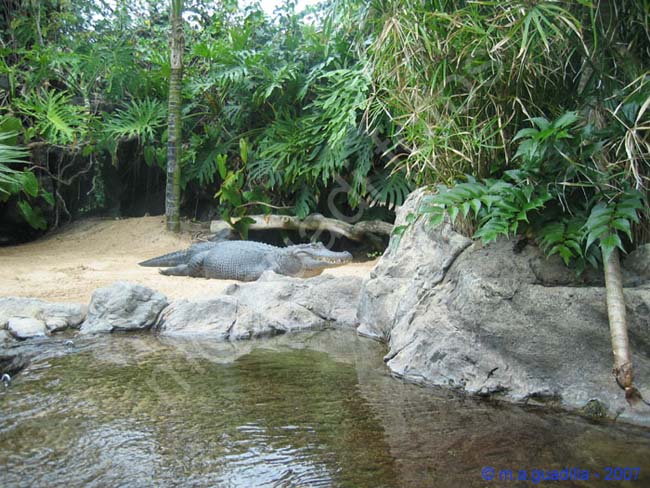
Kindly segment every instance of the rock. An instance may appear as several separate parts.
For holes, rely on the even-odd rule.
[[[13,317],[9,319],[7,326],[8,331],[17,339],[26,339],[34,337],[43,337],[47,335],[47,328],[45,323],[41,320],[33,318],[25,318]]]
[[[14,338],[10,335],[8,331],[4,330],[0,330],[0,346],[2,346],[8,344],[12,342]]]
[[[237,318],[238,300],[231,297],[221,296],[211,300],[195,301],[181,300],[172,302],[161,314],[156,327],[164,335],[174,336],[183,335],[201,335],[210,334],[216,338],[224,340],[228,339],[229,333]]]
[[[650,244],[646,244],[639,247],[623,259],[623,266],[626,271],[636,277],[639,282],[644,283],[650,282]]]
[[[126,282],[116,282],[110,286],[98,289],[93,293],[87,316],[81,327],[81,333],[92,333],[149,329],[156,321],[161,312],[168,304],[167,298],[159,292],[138,284]]]
[[[270,272],[266,272],[255,282],[240,285],[235,284],[226,289],[225,294],[239,298],[240,302],[249,309],[263,314],[267,318],[274,318],[287,324],[288,329],[302,328],[301,321],[306,320],[312,323],[332,324],[341,327],[355,328],[357,324],[356,319],[356,310],[362,279],[355,277],[336,277],[326,274],[307,279],[287,277]]]
[[[337,278],[330,275],[323,275],[308,279],[291,278],[267,272],[256,282],[231,285],[223,295],[210,300],[198,301],[175,301],[164,311],[158,322],[157,327],[163,335],[177,336],[207,335],[218,340],[238,340],[272,336],[289,332],[322,329],[329,326],[352,328],[356,327],[356,307],[361,280],[357,278]]]
[[[29,318],[37,320],[44,323],[48,332],[55,332],[72,327],[77,327],[85,319],[87,312],[87,306],[83,304],[71,303],[50,303],[39,299],[15,297],[8,297],[4,298],[0,298],[0,329],[6,328],[11,318]]]
[[[446,224],[437,228],[432,228],[424,223],[424,219],[418,219],[412,227],[399,238],[393,236],[387,250],[378,262],[369,279],[365,281],[361,295],[357,318],[360,324],[358,331],[363,335],[379,339],[387,339],[395,318],[409,313],[426,292],[442,280],[447,269],[458,255],[471,244],[471,240],[455,232]],[[395,227],[405,225],[409,214],[414,213],[427,195],[424,188],[413,192],[396,217]]]
[[[14,353],[12,354],[0,354],[0,375],[4,374],[8,374],[12,378],[25,368],[29,364],[29,360],[26,355],[18,353]]]
[[[452,388],[514,402],[545,403],[586,412],[595,404],[602,405],[608,416],[650,426],[650,409],[628,405],[611,372],[613,364],[604,287],[585,285],[595,280],[594,276],[578,278],[557,259],[546,259],[537,247],[531,243],[515,253],[513,241],[501,240],[486,246],[477,243],[461,248],[447,245],[451,242],[462,242],[447,223],[438,232],[432,233],[416,225],[408,229],[403,236],[407,243],[419,242],[421,248],[438,248],[441,254],[430,254],[417,247],[396,245],[363,285],[358,313],[361,332],[374,334],[386,340],[391,348],[385,359],[391,371],[407,380]],[[634,353],[634,369],[643,397],[650,398],[650,294],[650,288],[638,287],[625,289],[631,346]],[[410,260],[422,263],[430,271],[426,276],[405,278],[391,291],[389,286],[395,279],[395,263]],[[431,269],[431,262],[442,263],[443,277]],[[416,194],[408,202],[413,209],[413,200],[423,196]],[[404,220],[406,209],[401,209],[398,217]]]

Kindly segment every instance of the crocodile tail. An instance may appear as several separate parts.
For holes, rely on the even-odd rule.
[[[179,265],[187,263],[190,257],[190,254],[188,250],[183,250],[170,253],[157,257],[138,263],[140,266],[149,267],[170,267]]]

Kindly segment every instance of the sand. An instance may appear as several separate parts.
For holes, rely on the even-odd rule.
[[[9,247],[0,247],[0,296],[34,297],[56,302],[77,302],[88,303],[94,290],[120,280],[138,283],[158,290],[171,299],[190,298],[207,299],[220,293],[234,281],[179,277],[171,277],[160,275],[157,268],[139,267],[137,263],[146,259],[187,247],[191,244],[194,233],[187,231],[178,235],[164,230],[164,217],[144,217],[118,220],[89,219],[74,223],[32,243]],[[340,276],[354,276],[367,277],[377,260],[360,263],[354,263],[338,268],[326,270],[325,273]]]

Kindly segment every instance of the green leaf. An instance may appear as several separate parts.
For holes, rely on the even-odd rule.
[[[149,145],[146,145],[143,150],[144,159],[146,164],[148,167],[152,167],[155,162],[156,158],[155,157],[156,155],[155,148]]]
[[[600,243],[601,249],[603,253],[603,260],[606,264],[614,249],[618,247],[623,251],[623,246],[619,236],[615,233],[610,233],[600,239]]]
[[[538,134],[539,132],[537,129],[533,128],[526,128],[519,130],[512,140],[513,142],[518,140],[522,138],[527,138],[532,137]]]
[[[552,125],[557,128],[562,129],[568,127],[573,124],[580,119],[579,115],[575,111],[571,111],[565,113],[559,117],[554,121]]]
[[[34,208],[26,201],[18,201],[18,207],[22,215],[27,223],[32,227],[36,229],[43,230],[47,229],[47,222],[39,208]]]
[[[39,185],[38,181],[36,177],[32,172],[28,171],[24,171],[21,175],[22,189],[23,192],[32,197],[37,197],[39,190]]]
[[[559,253],[563,260],[566,266],[568,266],[571,260],[571,259],[575,257],[573,253],[569,248],[565,246],[561,246],[559,249]]]
[[[227,155],[225,154],[220,154],[216,156],[219,174],[222,180],[226,180],[226,179],[228,175],[228,169],[226,165]]]
[[[585,248],[588,249],[591,245],[594,242],[606,233],[607,233],[609,229],[608,226],[602,225],[589,231]]]
[[[616,214],[621,217],[627,218],[627,219],[633,221],[631,222],[639,223],[638,211],[642,208],[640,201],[638,206],[626,205],[618,205],[616,209]]]
[[[474,216],[478,216],[482,206],[481,200],[477,198],[475,199],[474,199],[469,202],[474,212]]]
[[[546,130],[550,127],[550,123],[546,118],[542,117],[535,117],[530,119],[532,123],[536,126],[542,131]]]
[[[470,202],[466,201],[464,202],[463,202],[461,206],[463,216],[465,219],[468,215],[471,209],[471,207]]]
[[[622,218],[617,218],[611,222],[611,226],[615,229],[622,231],[631,239],[632,239],[631,229],[631,225],[629,220]]]
[[[453,207],[449,207],[448,210],[447,210],[450,217],[450,220],[452,224],[455,223],[457,217],[459,213],[459,208],[455,206],[451,206]]]
[[[488,210],[492,207],[492,205],[500,201],[501,201],[502,197],[496,195],[486,194],[481,197],[480,200],[481,201],[487,206]]]
[[[443,223],[445,215],[445,214],[441,212],[442,213],[432,214],[430,217],[428,221],[430,225],[434,228],[439,226],[439,225]]]
[[[22,132],[23,128],[21,120],[15,117],[5,116],[0,119],[0,133],[6,134],[10,134],[10,136],[4,139],[4,143],[10,146],[16,146],[18,142],[18,134]]]
[[[246,164],[248,160],[248,144],[246,139],[244,138],[239,139],[240,156],[244,164]]]
[[[52,193],[48,191],[41,189],[40,195],[50,206],[54,206],[55,201]]]

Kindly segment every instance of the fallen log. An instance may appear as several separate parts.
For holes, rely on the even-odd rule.
[[[391,235],[393,225],[387,222],[375,220],[371,221],[361,221],[354,224],[331,218],[327,218],[320,214],[312,214],[303,219],[294,216],[278,215],[251,215],[246,217],[255,220],[249,225],[249,230],[274,230],[279,229],[318,232],[326,231],[339,236],[358,242],[367,240],[373,243],[381,243],[382,237]],[[228,222],[220,220],[211,221],[210,232],[217,233],[232,229]],[[233,218],[233,223],[240,219]]]

